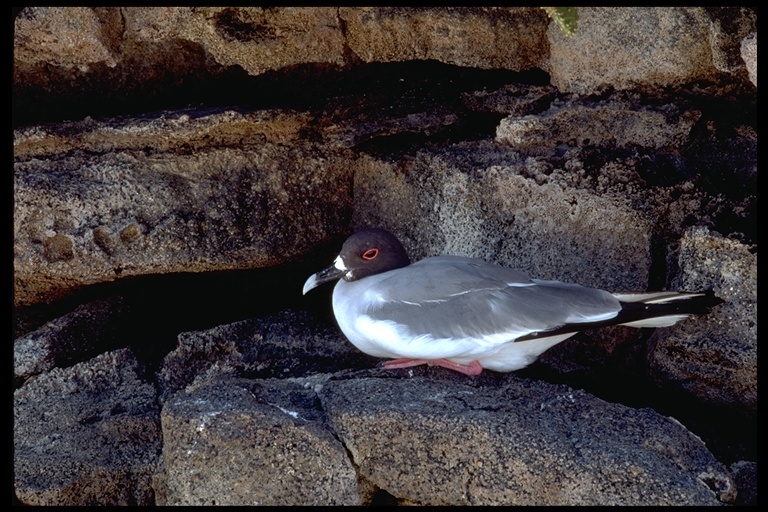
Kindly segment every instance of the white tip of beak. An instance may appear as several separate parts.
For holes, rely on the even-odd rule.
[[[317,280],[316,274],[311,275],[306,281],[303,286],[302,294],[306,296],[306,293],[314,288],[318,285]]]

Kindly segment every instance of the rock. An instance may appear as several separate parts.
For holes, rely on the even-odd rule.
[[[29,7],[21,10],[14,21],[14,111],[44,117],[51,111],[71,113],[84,106],[118,112],[139,100],[167,102],[199,101],[222,90],[216,83],[243,98],[249,97],[248,79],[270,72],[306,67],[348,69],[363,63],[427,60],[480,69],[504,69],[522,72],[545,69],[561,92],[588,93],[606,87],[621,89],[674,86],[702,80],[716,80],[729,72],[746,81],[739,45],[744,37],[756,30],[756,11],[746,7],[707,8],[699,7],[583,7],[578,9],[578,28],[573,36],[567,36],[537,7],[97,7]]]
[[[285,310],[261,319],[246,320],[201,331],[180,333],[178,337],[178,347],[165,357],[158,371],[157,380],[162,401],[175,392],[181,390],[197,381],[207,382],[217,376],[235,376],[289,378],[320,372],[341,371],[350,368],[363,368],[375,365],[378,360],[361,353],[345,339],[336,326],[320,326],[318,318],[303,311]]]
[[[123,10],[126,21],[126,32],[124,39],[130,41],[132,49],[136,52],[135,58],[143,58],[147,55],[142,47],[161,48],[171,40],[180,37],[187,43],[197,47],[219,67],[239,66],[249,74],[257,75],[269,70],[305,63],[342,64],[344,60],[344,40],[336,7],[289,7],[285,8],[239,7],[219,7],[197,8],[182,7],[134,8],[130,7]]]
[[[618,89],[647,88],[718,79],[723,66],[715,63],[714,54],[721,55],[725,50],[719,46],[724,40],[709,37],[720,25],[704,8],[666,7],[583,7],[578,9],[578,28],[572,37],[565,36],[553,23],[549,28],[550,56],[547,68],[554,85],[564,92],[586,93],[606,87]],[[754,26],[756,18],[751,12],[742,13],[737,6],[723,14],[726,19],[742,16],[741,23],[747,27]],[[730,53],[736,53],[738,49],[730,48]]]
[[[741,46],[741,55],[746,65],[748,72],[750,81],[757,87],[757,33],[753,33],[743,39]]]
[[[67,368],[55,368],[46,373],[31,377],[14,395],[14,463],[16,496],[25,505],[150,505],[155,501],[151,483],[162,444],[159,413],[153,386],[143,381],[135,358],[129,349],[119,349]]]
[[[356,494],[363,504],[384,493],[403,503],[432,504],[609,504],[716,503],[718,499],[732,502],[735,490],[729,476],[698,439],[676,423],[647,409],[636,410],[604,402],[584,392],[505,374],[487,373],[472,381],[446,370],[421,368],[389,372],[375,368],[377,359],[369,358],[368,364],[355,364],[354,347],[338,338],[338,332],[318,330],[305,314],[285,312],[257,321],[246,321],[180,337],[180,347],[165,359],[159,382],[171,382],[168,375],[185,376],[185,380],[163,385],[165,410],[174,417],[163,436],[186,441],[167,449],[175,462],[165,467],[161,481],[173,480],[177,488],[168,504],[223,503],[301,504],[313,498],[304,495],[304,483],[295,482],[291,493],[273,483],[276,492],[268,497],[244,481],[272,481],[255,470],[249,472],[220,468],[215,461],[204,467],[193,460],[215,453],[231,462],[230,453],[248,453],[240,458],[271,461],[276,450],[300,450],[301,455],[283,455],[279,473],[295,475],[294,461],[309,456],[302,443],[290,443],[290,439],[303,436],[289,429],[286,441],[278,441],[255,453],[239,432],[251,432],[275,421],[252,412],[259,402],[312,421],[295,423],[314,427],[330,422],[330,431],[343,442],[358,470]],[[334,374],[301,373],[301,358],[315,362],[326,344],[339,364]],[[563,474],[537,474],[541,481],[570,482],[567,494],[558,483],[534,493],[535,485],[525,481],[533,467]],[[280,368],[290,369],[288,379],[261,379],[271,364],[281,376]],[[192,485],[185,473],[197,467],[207,484]],[[203,425],[213,431],[205,443],[191,444],[194,428],[199,442]],[[277,390],[292,397],[293,403],[264,398]],[[239,410],[247,425],[231,431],[236,419]],[[574,474],[590,475],[590,484],[571,479]],[[324,490],[330,483],[324,479],[318,493],[328,499]],[[183,454],[196,453],[183,464],[177,458]],[[460,446],[451,438],[461,431],[463,442]],[[470,489],[464,497],[448,489]],[[505,439],[523,440],[507,447]],[[303,479],[326,478],[313,473]],[[362,454],[376,446],[377,454]],[[536,449],[520,448],[527,441]],[[317,392],[321,403],[311,405]],[[252,462],[250,467],[258,469],[262,463]],[[398,464],[410,464],[406,472]],[[649,490],[664,488],[666,494]],[[187,435],[175,428],[190,429]],[[176,412],[177,402],[185,413]],[[333,337],[344,344],[336,347]]]
[[[356,175],[353,224],[356,229],[373,226],[388,228],[400,236],[412,260],[439,254],[454,254],[479,258],[520,269],[537,278],[578,282],[583,285],[618,290],[645,289],[650,265],[649,230],[647,220],[620,202],[602,198],[586,191],[564,188],[555,183],[540,184],[525,176],[525,164],[513,150],[485,145],[458,145],[435,154],[423,150],[410,162],[402,166],[375,162],[360,168]],[[596,266],[590,262],[599,260],[602,265]]]
[[[348,372],[350,344],[338,351],[340,370],[335,374],[300,374],[286,379],[243,379],[244,374],[253,376],[258,351],[288,352],[281,359],[321,357],[323,345],[331,342],[332,333],[317,329],[305,314],[285,312],[260,321],[240,322],[198,334],[197,349],[182,336],[179,353],[165,360],[162,376],[175,372],[175,390],[163,383],[162,418],[163,456],[151,480],[158,504],[365,504],[384,493],[403,503],[498,504],[655,504],[678,503],[711,504],[733,501],[732,481],[700,441],[675,422],[644,409],[636,410],[596,399],[585,392],[505,374],[485,374],[470,381],[446,370],[421,368],[392,372],[375,369]],[[115,398],[126,394],[156,403],[152,388],[135,389],[135,360],[126,348],[70,368],[31,378],[17,393],[17,467],[26,467],[22,438],[47,439],[49,424],[35,426],[40,432],[29,437],[27,417],[37,416],[37,407],[58,411],[75,396],[90,400],[96,390],[107,389]],[[117,406],[98,401],[85,413],[76,407],[78,421],[64,420],[58,430],[86,440],[109,453],[111,444],[89,438],[82,425],[103,424],[104,410],[117,411]],[[23,503],[95,503],[87,496],[75,499],[61,491],[31,496],[21,481],[16,490]],[[146,471],[127,476],[123,487],[132,491],[148,484]],[[138,444],[158,453],[157,432]],[[66,398],[50,393],[50,382],[61,383],[68,391]],[[56,406],[38,400],[41,383],[46,383],[45,396],[54,397]],[[541,481],[560,483],[537,487],[527,480],[533,471]],[[589,475],[588,481],[576,480],[574,475]],[[85,460],[79,473],[89,474]],[[99,503],[115,499],[109,492]],[[129,377],[112,375],[117,368]],[[99,486],[104,482],[88,480],[88,485]],[[196,362],[213,355],[203,366]],[[128,397],[120,403],[136,403]],[[463,443],[454,442],[458,432]]]
[[[194,272],[266,266],[289,262],[324,238],[342,231],[350,214],[350,168],[343,150],[318,151],[312,145],[295,139],[307,116],[288,113],[263,114],[226,111],[195,117],[182,113],[146,120],[71,123],[58,130],[42,127],[17,131],[15,141],[14,283],[16,304],[50,302],[84,286],[126,277],[153,273]],[[289,211],[302,213],[294,217],[274,214]],[[339,184],[330,189],[325,186],[328,180]]]
[[[649,359],[651,374],[658,384],[667,389],[685,392],[706,403],[724,406],[743,413],[757,414],[757,258],[749,246],[722,237],[704,228],[689,228],[682,239],[679,254],[680,275],[675,285],[680,289],[689,290],[712,288],[716,295],[725,301],[708,315],[693,322],[683,322],[667,329],[656,330],[649,351]]]
[[[484,112],[496,112],[508,115],[524,116],[538,114],[548,109],[557,96],[557,90],[550,86],[521,86],[514,84],[509,84],[499,89],[490,91],[483,90],[464,95],[464,101],[469,109]]]
[[[343,445],[324,424],[324,416],[318,405],[315,393],[299,384],[277,380],[221,379],[194,389],[176,394],[165,404],[162,414],[165,497],[164,505],[356,505],[361,503],[354,467]]]
[[[509,116],[501,121],[496,132],[496,140],[507,144],[517,149],[526,149],[539,146],[552,149],[565,142],[572,141],[579,145],[587,144],[601,146],[619,147],[638,146],[650,149],[676,148],[688,143],[691,130],[702,114],[695,111],[680,113],[665,111],[661,109],[639,109],[617,103],[606,102],[598,105],[570,105],[553,107],[539,115]]]
[[[120,296],[80,305],[72,311],[47,323],[43,326],[14,340],[14,378],[18,381],[25,380],[34,375],[59,367],[70,366],[105,351],[113,350],[126,341],[122,334],[126,314],[124,302]]]
[[[661,417],[649,409],[635,410],[601,401],[579,390],[509,377],[498,387],[485,387],[444,383],[433,379],[363,379],[326,382],[319,394],[333,426],[362,475],[392,495],[412,504],[426,505],[715,505],[735,499],[734,486],[726,469],[711,456],[702,442],[673,419]]]
[[[102,32],[103,17],[99,17],[99,10],[87,7],[28,7],[21,11],[14,21],[15,32],[18,36],[14,41],[14,58],[21,68],[16,73],[24,73],[20,70],[27,67],[34,68],[47,63],[66,69],[87,72],[93,67],[113,68],[117,65],[118,57],[112,49],[114,42],[104,38],[109,35]]]
[[[36,112],[49,108],[62,109],[57,103],[67,98],[101,107],[110,102],[123,103],[137,97],[151,101],[160,96],[178,96],[178,86],[181,82],[193,88],[204,89],[208,81],[224,76],[240,76],[242,72],[258,75],[270,70],[310,63],[337,65],[344,63],[344,42],[336,7],[309,8],[167,7],[126,7],[62,8],[31,7],[22,10],[15,19],[14,90],[18,104]]]
[[[72,240],[67,236],[59,234],[56,234],[46,239],[43,244],[45,259],[50,263],[58,261],[66,261],[70,260],[74,257],[73,244]]]
[[[732,73],[739,72],[744,73],[746,61],[741,54],[743,39],[755,31],[757,24],[757,11],[747,6],[730,6],[726,7],[711,7],[703,8],[709,21],[709,38],[712,48],[713,65],[719,70]]]
[[[473,7],[425,8],[421,7],[344,7],[339,9],[339,16],[344,22],[346,41],[351,51],[364,62],[385,62],[403,60],[437,60],[444,63],[481,68],[503,68],[521,71],[537,67],[546,49],[545,39],[547,18],[542,10],[527,8]],[[487,41],[495,41],[491,46]]]
[[[738,490],[738,496],[735,505],[750,506],[755,506],[757,503],[757,492],[758,488],[757,475],[757,463],[752,461],[738,461],[731,466],[730,470],[732,474]]]

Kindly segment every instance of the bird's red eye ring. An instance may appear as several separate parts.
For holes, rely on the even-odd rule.
[[[369,261],[374,259],[378,256],[379,252],[380,251],[376,248],[366,250],[362,255],[362,258]]]

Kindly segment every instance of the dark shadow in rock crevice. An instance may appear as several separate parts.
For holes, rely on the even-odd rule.
[[[549,75],[540,69],[517,72],[499,69],[485,70],[427,61],[357,64],[346,67],[321,63],[293,65],[251,76],[239,66],[217,69],[209,67],[202,49],[187,42],[176,48],[159,48],[169,66],[160,67],[154,83],[145,83],[140,87],[128,79],[133,75],[131,69],[144,63],[125,61],[112,68],[93,69],[87,75],[79,76],[77,70],[51,68],[36,70],[33,75],[47,77],[39,86],[28,83],[14,85],[12,108],[12,127],[80,119],[138,115],[149,112],[194,108],[232,107],[241,106],[254,109],[287,108],[302,110],[319,109],[338,98],[366,99],[374,109],[376,104],[386,105],[399,101],[418,101],[426,105],[459,100],[460,93],[485,88],[496,88],[511,82],[533,85],[549,84]],[[62,86],[61,90],[49,91],[49,85],[56,82],[81,84],[74,91]],[[184,62],[183,69],[174,69],[173,62]],[[105,89],[97,84],[112,83],[113,87]],[[188,64],[196,59],[197,65]]]

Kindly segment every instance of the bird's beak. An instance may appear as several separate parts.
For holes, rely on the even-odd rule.
[[[309,291],[323,283],[339,279],[345,274],[345,270],[339,268],[335,265],[328,266],[329,267],[314,274],[308,278],[303,287],[303,293],[304,295]]]

